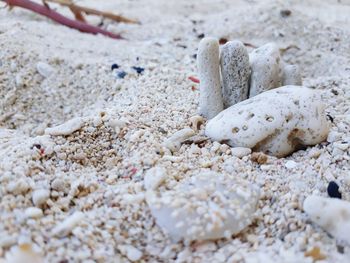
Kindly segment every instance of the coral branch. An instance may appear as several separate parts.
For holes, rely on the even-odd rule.
[[[109,12],[105,12],[90,8],[74,4],[71,0],[45,0],[46,2],[50,2],[57,3],[61,5],[69,7],[73,12],[75,11],[79,11],[84,13],[88,15],[95,15],[110,19],[114,21],[119,22],[130,23],[139,24],[139,22],[138,21],[123,17],[124,16],[117,15]]]
[[[0,0],[5,2],[11,7],[19,7],[30,10],[36,13],[40,14],[49,18],[55,21],[60,24],[76,29],[82,32],[96,34],[100,34],[116,39],[124,39],[121,35],[113,33],[91,25],[85,23],[81,21],[72,20],[45,6],[36,3],[29,0]]]

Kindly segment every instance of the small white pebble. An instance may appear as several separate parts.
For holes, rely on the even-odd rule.
[[[241,158],[250,154],[251,154],[252,150],[250,148],[240,147],[233,147],[235,148],[231,148],[231,152],[233,156],[235,156],[239,158]]]
[[[50,191],[45,189],[38,189],[40,190],[35,190],[32,195],[32,200],[35,206],[40,206],[46,203],[50,196]]]
[[[134,247],[130,245],[119,245],[118,248],[121,252],[122,254],[126,255],[126,256],[130,261],[134,262],[140,260],[142,258],[143,254],[141,251]]]
[[[288,160],[285,164],[285,167],[288,169],[292,169],[296,167],[297,165],[297,163],[296,162],[292,160]]]
[[[36,66],[36,68],[40,75],[46,78],[50,76],[54,71],[54,68],[48,64],[44,62],[38,62]]]
[[[43,211],[40,209],[36,207],[30,207],[25,210],[25,216],[28,218],[39,218],[43,216]]]

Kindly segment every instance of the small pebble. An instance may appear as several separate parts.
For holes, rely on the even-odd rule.
[[[290,160],[285,163],[285,167],[288,169],[292,169],[296,167],[297,165],[297,163],[295,161],[291,160]]]
[[[35,190],[32,195],[32,200],[34,205],[36,206],[40,206],[46,203],[50,196],[50,191],[45,189],[38,189],[40,190]]]
[[[292,12],[290,10],[286,9],[285,10],[281,10],[280,13],[282,17],[286,17],[290,16]]]
[[[118,248],[121,252],[122,254],[126,255],[126,256],[129,260],[133,262],[138,261],[142,258],[143,254],[140,250],[130,245],[119,245]]]
[[[50,76],[54,72],[54,68],[48,64],[44,62],[38,62],[36,66],[36,68],[40,75],[46,78]]]
[[[133,69],[139,74],[141,74],[145,69],[141,67],[133,66],[132,69]]]
[[[337,198],[341,199],[342,198],[342,194],[339,191],[339,187],[337,183],[333,181],[332,181],[328,184],[327,191],[328,195],[333,198]]]
[[[121,79],[125,79],[123,78],[128,74],[124,71],[121,71],[117,73],[117,77]]]
[[[43,216],[43,211],[40,209],[36,207],[30,207],[25,210],[25,214],[27,218],[39,218]]]
[[[111,69],[113,72],[114,69],[118,69],[119,67],[119,65],[115,63],[111,65]]]
[[[252,152],[250,148],[240,147],[233,147],[235,148],[231,148],[231,152],[233,156],[235,156],[239,158],[241,158],[248,155]]]

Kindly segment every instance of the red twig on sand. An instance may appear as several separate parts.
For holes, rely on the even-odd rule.
[[[81,21],[73,20],[66,17],[51,9],[46,6],[38,4],[29,0],[0,0],[4,1],[11,7],[15,6],[30,10],[36,13],[40,14],[49,18],[55,21],[60,24],[76,29],[82,32],[96,34],[100,34],[116,39],[124,39],[121,35],[113,33],[91,25],[85,23]]]

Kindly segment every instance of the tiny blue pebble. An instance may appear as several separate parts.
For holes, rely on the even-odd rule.
[[[119,65],[115,63],[116,64],[112,64],[111,67],[112,72],[114,69],[118,69],[119,67]]]
[[[327,188],[328,195],[333,198],[337,198],[341,199],[342,197],[341,193],[339,191],[339,187],[337,183],[333,181],[329,182],[329,184]]]
[[[139,74],[141,74],[145,69],[141,67],[139,67],[133,66],[132,69],[133,69]]]
[[[118,72],[117,76],[119,76],[117,77],[122,79],[128,74],[124,71],[120,71],[121,72]]]

